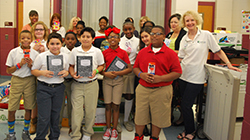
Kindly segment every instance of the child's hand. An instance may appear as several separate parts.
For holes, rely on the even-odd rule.
[[[26,58],[22,58],[20,64],[21,67],[25,64],[27,63]]]
[[[141,78],[146,81],[146,82],[151,83],[153,82],[154,76],[153,74],[145,73],[141,73],[140,75],[140,79]]]
[[[26,56],[25,60],[27,63],[29,68],[31,68],[32,64],[32,62],[33,62],[31,58],[27,57]]]
[[[61,76],[60,77],[60,78],[68,76],[69,72],[67,70],[63,70],[59,72],[58,75],[63,75]]]
[[[93,70],[92,75],[92,76],[87,77],[91,79],[94,78],[96,74],[96,70]]]
[[[38,50],[40,53],[45,51],[45,46],[44,45],[40,45],[40,48]]]
[[[76,72],[72,75],[71,73],[71,76],[75,79],[83,78],[83,76],[78,75],[77,77],[77,72]]]
[[[52,78],[54,74],[52,71],[47,70],[43,70],[42,73],[43,76],[50,78]]]
[[[153,80],[152,83],[157,83],[162,82],[161,77],[162,76],[157,75],[153,75],[152,80]]]
[[[107,78],[113,79],[117,76],[114,71],[110,72],[105,72],[104,76],[109,77]]]
[[[35,50],[39,52],[39,50],[41,46],[42,45],[40,45],[37,43],[36,43],[33,48]]]

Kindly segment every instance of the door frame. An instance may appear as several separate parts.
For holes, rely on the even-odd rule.
[[[212,6],[213,8],[212,21],[212,32],[214,32],[214,26],[215,12],[215,2],[198,2],[198,6]]]

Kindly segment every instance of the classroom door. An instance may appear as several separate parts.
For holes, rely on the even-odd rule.
[[[202,28],[203,30],[207,30],[211,32],[215,31],[214,30],[214,14],[215,2],[199,2],[198,5],[198,11],[201,15],[202,13],[203,21]]]

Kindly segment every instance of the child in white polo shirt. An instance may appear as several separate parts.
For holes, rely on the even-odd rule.
[[[24,123],[24,129],[22,135],[22,139],[25,140],[29,140],[30,138],[29,131],[29,125],[31,117],[31,110],[35,107],[36,103],[35,78],[31,73],[30,67],[31,68],[33,62],[38,54],[35,50],[31,49],[30,44],[32,40],[32,36],[30,31],[26,30],[23,30],[20,34],[20,40],[21,46],[13,49],[9,52],[6,63],[7,68],[6,70],[8,74],[12,74],[11,83],[11,87],[9,96],[8,111],[8,123],[9,133],[5,139],[6,140],[16,140],[14,129],[15,127],[15,112],[19,109],[21,96],[22,97],[23,95],[25,112]],[[24,53],[25,49],[27,53],[25,55]]]
[[[84,115],[85,121],[85,125],[82,129],[83,129],[83,140],[90,140],[90,136],[94,134],[93,127],[92,129],[95,119],[97,103],[99,90],[96,74],[103,71],[104,65],[104,58],[101,50],[93,46],[92,43],[94,40],[95,35],[95,31],[90,27],[86,27],[81,31],[80,36],[81,34],[80,40],[82,44],[81,46],[73,49],[69,59],[70,68],[69,69],[70,75],[74,78],[74,82],[73,82],[71,87],[72,91],[71,95],[72,109],[72,129],[71,140],[78,140],[81,138],[81,125]],[[77,68],[80,65],[84,65],[89,66],[90,70],[90,75],[85,77],[78,73],[77,72]],[[77,58],[82,56],[86,56],[90,59],[85,58],[78,64]],[[89,62],[88,63],[83,64],[83,62]],[[83,104],[85,108],[83,112]],[[91,69],[91,62],[93,67]],[[91,73],[92,70],[92,75]],[[91,60],[92,57],[92,61]]]
[[[68,55],[64,53],[60,52],[62,45],[62,38],[60,34],[56,33],[51,33],[48,38],[47,44],[49,51],[44,52],[38,55],[34,62],[34,64],[31,71],[33,75],[37,76],[38,85],[37,86],[37,99],[38,113],[38,117],[37,132],[35,140],[41,139],[45,140],[49,127],[50,131],[49,139],[58,139],[60,134],[60,130],[58,124],[59,122],[60,112],[64,96],[64,91],[65,87],[63,83],[65,78],[68,74]],[[48,57],[57,56],[62,55],[62,59],[61,61],[57,59],[53,61],[54,65],[62,65],[63,69],[57,74],[52,71],[48,70],[47,61]]]

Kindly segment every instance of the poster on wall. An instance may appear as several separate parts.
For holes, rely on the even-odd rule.
[[[250,10],[246,11],[247,10],[242,10],[242,33],[250,33]]]

